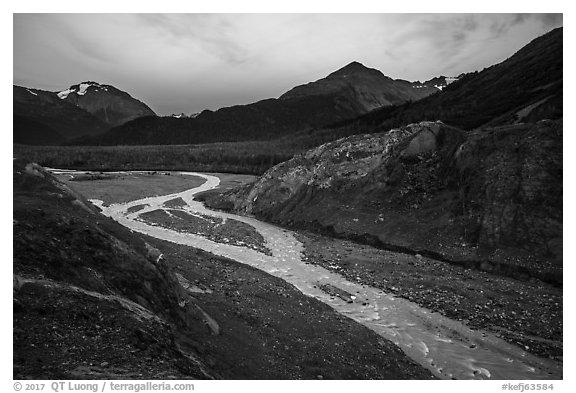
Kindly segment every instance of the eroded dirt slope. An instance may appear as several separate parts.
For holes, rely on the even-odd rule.
[[[319,146],[271,169],[252,185],[222,194],[209,194],[202,196],[211,207],[231,209],[295,228],[303,228],[375,245],[397,251],[420,254],[499,274],[522,279],[537,278],[558,286],[562,286],[562,121],[541,121],[534,124],[521,124],[468,132],[437,122],[423,122],[376,134],[357,135]]]

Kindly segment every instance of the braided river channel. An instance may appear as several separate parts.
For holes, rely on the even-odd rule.
[[[99,199],[90,201],[102,209],[103,214],[110,217],[131,230],[167,241],[196,248],[249,265],[286,281],[305,294],[327,304],[338,312],[365,326],[400,347],[407,355],[442,379],[562,379],[562,366],[554,361],[537,357],[484,331],[472,330],[462,323],[433,312],[405,299],[394,296],[379,289],[348,280],[338,274],[302,260],[303,246],[290,231],[253,218],[208,209],[201,203],[193,199],[196,194],[216,188],[221,180],[216,176],[192,172],[181,172],[182,175],[198,176],[206,180],[202,185],[179,193],[152,197],[106,206]],[[175,198],[182,198],[186,204],[182,209],[189,213],[241,221],[253,227],[265,239],[266,245],[272,252],[271,256],[247,247],[218,243],[196,234],[181,232],[155,225],[151,225],[137,218],[142,214],[156,210],[166,210],[164,203]],[[327,285],[354,294],[354,300],[350,302],[325,292],[321,288]],[[129,209],[145,204],[141,210]]]

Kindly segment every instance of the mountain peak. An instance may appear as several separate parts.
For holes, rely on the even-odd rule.
[[[94,81],[86,81],[73,85],[67,89],[56,93],[59,98],[77,106],[90,113],[112,127],[117,126],[139,117],[150,116],[155,116],[155,113],[144,103],[134,98],[128,93],[118,89],[113,86],[99,83]]]
[[[352,70],[357,69],[369,69],[361,63],[357,61],[352,61],[341,69],[342,70],[348,69]]]
[[[360,63],[356,61],[352,61],[352,62],[332,73],[328,76],[345,76],[355,74],[360,74],[373,72],[378,70],[369,68]]]
[[[357,61],[352,61],[347,65],[319,80],[298,86],[280,96],[282,100],[316,96],[326,96],[341,97],[345,99],[361,113],[369,111],[379,107],[393,105],[416,100],[435,92],[435,88],[423,89],[415,89],[409,81],[395,81],[378,70],[373,68],[369,68]]]

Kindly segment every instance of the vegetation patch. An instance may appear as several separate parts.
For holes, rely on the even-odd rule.
[[[139,205],[133,206],[128,208],[127,211],[129,213],[134,213],[139,211],[143,209],[148,206],[150,205],[146,204],[141,204]]]
[[[264,238],[251,226],[245,223],[232,219],[223,220],[221,218],[198,214],[191,214],[182,210],[170,209],[163,210],[157,209],[140,215],[138,219],[142,221],[153,225],[157,225],[184,233],[191,233],[199,235],[219,243],[227,244],[250,248],[268,255],[272,255],[271,251],[266,245]]]
[[[187,203],[180,197],[178,197],[165,202],[163,205],[164,207],[173,208],[181,208],[187,206]]]
[[[102,200],[106,206],[115,203],[123,203],[149,197],[180,192],[199,186],[205,182],[203,178],[187,175],[174,174],[170,175],[154,172],[152,173],[130,173],[120,174],[111,178],[101,179],[93,179],[90,181],[83,181],[65,182],[74,190],[89,199],[95,199]],[[59,175],[58,178],[65,181],[69,179],[69,175]]]
[[[106,174],[101,172],[97,173],[93,172],[95,173],[87,173],[77,174],[71,175],[69,180],[72,181],[88,181],[97,180],[112,179],[116,177],[116,175],[112,174]]]

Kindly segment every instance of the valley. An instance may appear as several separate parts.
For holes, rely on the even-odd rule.
[[[55,59],[22,60],[36,55],[26,37],[37,34],[35,18],[49,26],[59,15],[14,16],[20,38],[13,88],[13,379],[171,379],[564,380],[564,184],[563,39],[562,14],[487,14],[379,15],[342,15],[342,19],[385,29],[384,18],[416,34],[385,36],[390,42],[373,41],[382,34],[359,34],[354,45],[346,40],[363,29],[348,29],[342,43],[330,39],[314,50],[296,53],[317,38],[292,41],[301,32],[286,24],[285,44],[248,48],[257,41],[275,38],[259,31],[249,46],[223,44],[246,39],[241,32],[259,25],[250,23],[232,33],[227,29],[247,16],[229,17],[205,15],[78,15],[65,23],[124,20],[135,29],[163,42],[142,53],[136,44],[120,56],[109,56],[129,34],[96,35],[103,58],[127,61],[110,68],[76,54],[58,68],[59,78],[42,66]],[[188,27],[230,32],[208,42]],[[494,54],[496,40],[502,43],[502,53]],[[307,17],[295,16],[293,22],[307,23]],[[446,30],[433,27],[444,18]],[[85,23],[87,31],[99,23]],[[322,15],[320,22],[337,16]],[[339,53],[331,60],[323,54]]]
[[[14,293],[14,379],[380,379],[431,379],[433,375],[410,359],[392,343],[314,299],[303,294],[288,283],[244,264],[191,247],[135,233],[103,215],[71,186],[85,183],[68,181],[70,172],[63,173],[64,182],[60,182],[40,167],[14,160]],[[140,179],[152,189],[153,180],[162,178],[140,173]],[[229,186],[245,178],[226,175],[223,185]],[[110,182],[135,181],[132,176],[116,177],[106,180]],[[187,176],[192,186],[197,178]],[[246,252],[257,252],[243,247]]]
[[[546,318],[540,318],[548,313],[548,322],[557,320],[561,311],[561,293],[550,288],[541,307],[534,315],[513,316],[513,320],[521,319],[523,328],[511,333],[490,324],[499,317],[506,319],[534,300],[525,297],[530,290],[529,284],[509,280],[464,269],[456,269],[442,262],[390,252],[386,253],[365,246],[304,233],[296,234],[296,239],[290,233],[250,218],[211,211],[194,201],[194,194],[218,186],[218,178],[199,174],[208,181],[195,189],[158,197],[151,197],[105,207],[103,212],[131,229],[162,240],[190,247],[199,248],[255,267],[289,282],[305,294],[326,303],[344,315],[366,326],[400,346],[407,354],[441,378],[497,378],[515,376],[525,378],[556,378],[560,369],[555,364],[561,357],[561,334],[542,330],[547,324]],[[182,208],[190,213],[243,221],[254,227],[264,236],[273,254],[267,255],[243,245],[211,240],[204,234],[200,236],[189,231],[173,231],[169,225],[156,223],[151,226],[137,217],[149,211],[166,210],[176,198],[187,205]],[[467,287],[459,290],[463,274]],[[472,330],[456,320],[468,322],[469,326],[479,330]],[[515,345],[504,344],[497,336],[502,337]],[[421,304],[433,312],[418,308],[415,303]],[[524,351],[535,353],[545,358],[527,355]],[[488,310],[490,315],[483,314],[491,304],[496,308]],[[527,336],[526,331],[532,331],[535,336]],[[554,344],[554,338],[559,339],[559,347]],[[146,206],[134,211],[133,206]],[[525,303],[517,302],[519,296]],[[401,299],[408,298],[414,303]]]

